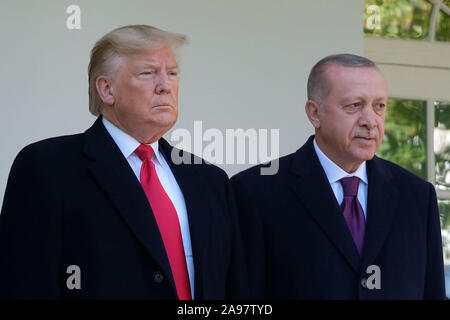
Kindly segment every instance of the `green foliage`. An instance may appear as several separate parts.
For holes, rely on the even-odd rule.
[[[364,23],[364,34],[392,38],[415,39],[424,39],[428,36],[429,23],[432,6],[428,1],[424,0],[365,0]],[[376,5],[379,7],[381,20],[381,28],[370,30],[366,23],[372,14],[367,13],[367,8],[371,5]]]
[[[385,136],[383,142],[378,151],[377,155],[398,164],[426,180],[426,103],[423,101],[395,99],[389,99],[385,125]],[[450,129],[450,103],[437,103],[435,107],[435,127],[442,129]],[[445,164],[450,161],[450,145],[435,155],[438,173],[436,178],[439,180],[439,175],[445,176],[447,171]],[[439,200],[438,205],[443,229],[450,228],[450,201],[446,200]],[[445,183],[437,181],[439,185],[445,185]]]
[[[428,35],[431,13],[433,8],[433,4],[426,0],[366,0],[364,14],[364,33],[368,35],[392,38],[411,39],[424,40]],[[441,10],[439,13],[435,34],[436,41],[450,41],[450,16],[445,13]],[[377,28],[372,29],[367,25],[368,20],[373,21],[374,12],[368,12],[368,6],[378,5],[381,25]],[[444,4],[450,7],[450,0],[444,0]]]
[[[450,145],[448,145],[443,148],[435,152],[436,174],[436,185],[443,187],[450,190],[450,184],[446,182],[446,178],[449,173],[450,167]],[[450,103],[435,103],[435,122],[434,126],[435,128],[446,135],[448,134],[447,130],[450,130]],[[440,135],[435,133],[434,141],[438,142]],[[444,131],[440,131],[441,130],[446,130]]]
[[[438,41],[450,41],[450,16],[441,11],[438,18],[437,26],[436,30],[435,39]],[[445,0],[444,3],[448,6],[450,7],[450,0]]]
[[[441,129],[450,129],[450,103],[436,103],[435,108],[435,127],[437,127]]]
[[[386,116],[385,129],[385,136],[382,144],[379,149],[377,154],[383,158],[396,163],[422,178],[426,180],[426,135],[425,102],[421,101],[417,101],[394,99],[389,99]]]
[[[439,200],[438,203],[439,212],[441,217],[441,228],[444,229],[450,227],[450,201],[446,200]]]

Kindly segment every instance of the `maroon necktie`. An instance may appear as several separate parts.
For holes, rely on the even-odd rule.
[[[363,247],[365,228],[365,218],[363,210],[357,198],[358,188],[360,180],[358,177],[348,177],[340,179],[340,181],[343,188],[344,196],[343,201],[341,205],[341,209],[350,231],[353,237],[356,246],[358,251],[361,255]]]
[[[150,146],[141,144],[135,151],[136,155],[143,161],[140,173],[141,183],[150,204],[158,226],[165,248],[168,257],[174,280],[179,300],[191,300],[190,286],[184,250],[178,216],[175,207],[162,186],[156,172],[154,164],[151,160],[152,155],[154,151]]]

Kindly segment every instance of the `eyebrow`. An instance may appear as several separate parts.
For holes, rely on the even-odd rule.
[[[143,66],[145,68],[157,68],[159,67],[155,64],[151,63],[144,63]],[[179,67],[178,64],[173,64],[175,65],[170,65],[166,68],[169,69],[177,69]]]
[[[365,100],[365,98],[361,96],[346,96],[348,97],[344,97],[341,101],[341,103],[345,104],[354,102],[356,100]]]
[[[348,96],[350,97],[346,97],[340,102],[345,104],[347,103],[351,103],[353,101],[357,100],[361,100],[365,101],[367,99],[363,96]],[[387,101],[387,97],[377,97],[372,100],[376,101]]]

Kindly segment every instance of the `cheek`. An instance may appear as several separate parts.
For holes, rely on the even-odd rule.
[[[385,123],[384,119],[382,119],[378,122],[378,126],[381,133],[384,133],[384,123]]]
[[[178,101],[178,84],[177,84],[173,86],[172,91],[173,99],[176,101]]]
[[[336,144],[348,144],[349,140],[351,136],[352,129],[351,125],[350,125],[344,121],[332,121],[334,122],[328,125],[327,135],[330,140],[336,142]]]
[[[129,84],[129,82],[123,82],[122,86],[118,87],[116,93],[116,99],[121,109],[130,108],[133,104],[136,97],[136,88]]]
[[[118,98],[118,103],[117,107],[121,113],[132,113],[132,110],[135,109],[136,103],[136,96],[133,94],[124,94],[126,95],[121,95],[119,99]]]
[[[357,121],[353,121],[352,119],[342,119],[338,125],[341,129],[340,130],[343,136],[344,134],[347,139],[351,140],[355,134],[359,129],[359,127]]]
[[[380,140],[381,139],[383,139],[384,133],[384,117],[383,119],[379,119],[379,120],[377,124],[377,126]]]

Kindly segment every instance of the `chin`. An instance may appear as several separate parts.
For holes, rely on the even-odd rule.
[[[372,159],[373,159],[373,158],[375,155],[375,153],[370,153],[372,154],[367,154],[361,157],[361,161],[368,161]]]
[[[353,153],[355,159],[357,159],[362,162],[370,160],[375,156],[375,152],[369,151],[363,150],[365,151],[361,151]]]
[[[149,118],[149,122],[150,122],[154,125],[162,126],[173,125],[176,121],[177,119],[177,115],[172,112],[166,111],[168,112],[160,112],[156,114],[154,114]]]

